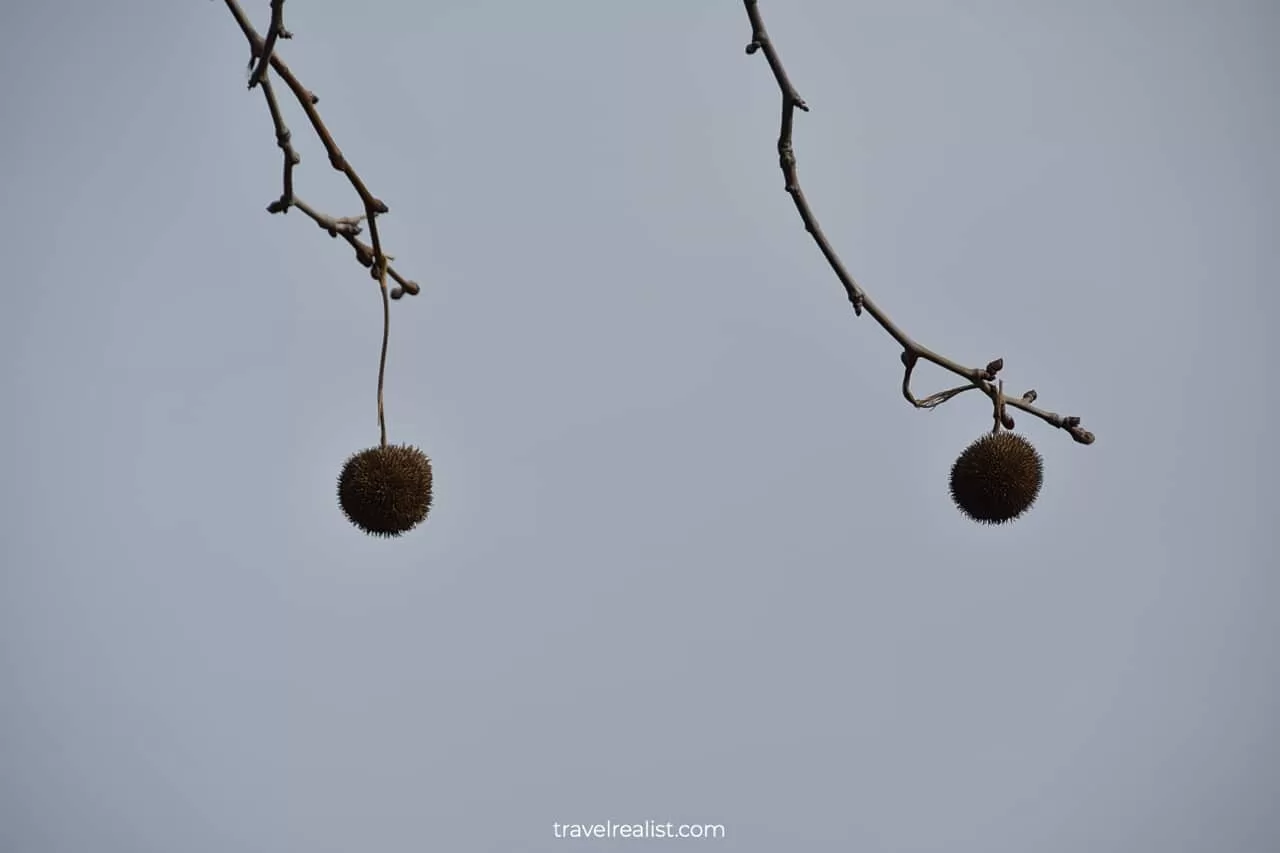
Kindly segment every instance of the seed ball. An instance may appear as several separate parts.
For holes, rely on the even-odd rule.
[[[412,529],[426,518],[432,503],[433,474],[429,458],[414,446],[390,445],[370,448],[357,452],[345,462],[338,480],[338,498],[341,509],[352,524],[366,533],[374,536],[396,537]]]
[[[1037,498],[1042,484],[1043,462],[1035,448],[1022,436],[1008,432],[985,434],[968,446],[956,460],[951,470],[950,487],[952,499],[961,512],[973,521],[986,524],[999,524],[1015,519],[1028,510]]]

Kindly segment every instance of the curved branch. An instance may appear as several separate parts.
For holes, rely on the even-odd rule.
[[[822,230],[800,185],[793,142],[793,129],[795,110],[809,112],[809,107],[790,80],[763,23],[757,0],[743,0],[752,29],[752,38],[746,49],[747,54],[763,52],[781,93],[781,125],[777,146],[780,167],[784,175],[786,192],[790,195],[804,225],[844,288],[856,315],[861,316],[864,310],[902,347],[906,372],[903,382],[903,395],[916,408],[932,408],[967,390],[978,388],[996,403],[1002,398],[994,382],[995,374],[1004,365],[999,359],[984,369],[966,367],[927,348],[902,331],[866,293],[847,270]],[[909,388],[911,374],[918,359],[924,359],[967,380],[968,384],[932,395],[922,400],[915,399]],[[1017,400],[1004,398],[1006,404],[1036,416],[1053,426],[1068,430],[1076,441],[1083,444],[1093,444],[1094,435],[1080,427],[1080,417],[1062,416],[1032,406],[1033,391],[1030,399]]]

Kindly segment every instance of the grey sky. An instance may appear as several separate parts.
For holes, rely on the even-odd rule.
[[[342,460],[377,441],[378,291],[345,248],[298,215],[270,217],[281,165],[261,95],[245,91],[246,44],[222,2],[14,4],[0,27],[0,224],[9,280],[0,299],[4,460],[0,640],[0,850],[31,853],[645,850],[649,849],[1263,853],[1280,849],[1276,579],[1276,459],[1268,372],[1280,261],[1277,71],[1280,7],[1271,2],[761,2],[765,20],[811,113],[797,118],[799,173],[824,228],[856,277],[912,336],[965,364],[1004,356],[1006,381],[1096,432],[1092,448],[1023,415],[1016,426],[1045,456],[1046,484],[1031,514],[1004,529],[971,525],[948,503],[947,469],[991,417],[978,395],[923,414],[901,401],[899,351],[868,317],[856,318],[792,209],[776,166],[778,92],[737,0],[290,3],[284,58],[310,88],[343,150],[392,212],[381,221],[388,248],[424,293],[394,304],[386,397],[391,441],[420,445],[436,465],[436,505],[424,526],[395,542],[364,537],[342,518],[333,491]],[[727,841],[556,841],[552,822],[720,822]],[[290,99],[301,197],[335,215],[359,211]],[[938,390],[953,377],[921,369],[917,391]],[[260,29],[269,4],[245,1]]]

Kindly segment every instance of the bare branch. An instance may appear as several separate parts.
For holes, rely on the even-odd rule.
[[[384,386],[390,322],[389,298],[398,299],[405,293],[416,295],[421,291],[416,282],[405,279],[389,266],[390,256],[385,253],[379,237],[376,216],[388,212],[386,204],[372,194],[339,149],[316,109],[317,97],[303,86],[274,51],[277,39],[292,37],[283,25],[283,0],[271,0],[271,20],[265,40],[256,32],[236,0],[224,0],[249,42],[251,51],[249,89],[261,85],[275,131],[276,141],[283,154],[282,189],[280,197],[267,207],[268,212],[285,214],[295,206],[332,237],[342,237],[353,249],[358,260],[379,284],[383,309],[383,329],[377,385],[377,408],[381,447],[388,446],[384,404]],[[354,217],[333,217],[315,210],[295,195],[293,176],[301,157],[292,145],[291,134],[284,120],[269,72],[274,71],[293,93],[325,147],[331,166],[344,174],[361,199],[364,213]],[[359,240],[362,222],[368,222],[371,245]],[[387,276],[395,280],[398,286],[388,294]]]
[[[933,408],[967,390],[977,388],[989,397],[1003,416],[1003,407],[1010,406],[1032,414],[1053,426],[1067,430],[1078,443],[1093,444],[1093,434],[1081,428],[1079,417],[1065,417],[1031,406],[1035,396],[1033,392],[1019,400],[1005,398],[994,382],[995,376],[1003,366],[1003,359],[994,360],[984,368],[966,367],[923,346],[902,331],[866,293],[847,270],[819,225],[800,185],[792,135],[795,110],[809,111],[809,107],[790,80],[763,23],[757,0],[743,0],[752,30],[751,42],[746,47],[747,54],[763,52],[781,93],[781,121],[777,148],[786,191],[791,197],[803,223],[844,288],[856,315],[861,316],[864,309],[903,349],[902,358],[906,369],[902,386],[904,397],[916,408]],[[911,373],[919,359],[924,359],[967,380],[968,384],[936,393],[921,400],[914,397],[910,390]]]
[[[254,28],[236,0],[224,0],[250,45],[252,71],[249,83],[251,89],[261,84],[275,130],[277,143],[283,154],[282,195],[266,209],[272,213],[287,213],[291,207],[298,207],[333,236],[341,236],[352,246],[359,262],[369,270],[372,277],[379,280],[378,263],[386,258],[378,232],[376,216],[389,211],[387,205],[373,195],[340,150],[316,109],[318,98],[304,87],[274,50],[276,40],[292,38],[292,34],[283,27],[283,0],[271,0],[271,20],[265,40]],[[371,246],[355,238],[360,228],[351,228],[352,218],[335,218],[320,214],[305,205],[294,195],[293,172],[302,159],[291,144],[291,134],[284,121],[267,69],[275,72],[295,96],[325,148],[331,166],[344,174],[360,198],[364,211],[362,218],[368,222]],[[405,293],[416,295],[421,291],[417,283],[404,277],[388,266],[385,272],[399,285],[390,292],[391,299],[400,299]]]
[[[256,67],[253,68],[248,85],[251,90],[265,79],[266,72],[277,38],[288,39],[292,37],[291,33],[284,29],[283,22],[283,6],[284,0],[271,0],[271,20],[263,48],[258,58]]]

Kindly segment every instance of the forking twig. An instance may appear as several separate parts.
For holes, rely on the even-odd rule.
[[[1064,416],[1034,406],[1036,391],[1028,391],[1019,399],[1005,397],[995,382],[997,373],[1003,366],[1003,359],[995,359],[984,368],[969,368],[938,354],[918,343],[899,328],[875,303],[857,283],[844,266],[821,229],[800,186],[792,137],[794,114],[797,109],[807,112],[809,108],[790,80],[763,23],[757,0],[743,0],[752,29],[752,39],[745,50],[749,54],[763,52],[780,90],[782,99],[781,126],[777,145],[780,166],[785,178],[785,189],[790,195],[805,226],[845,289],[856,315],[861,316],[864,309],[903,348],[902,359],[905,369],[902,387],[903,396],[915,407],[931,409],[964,392],[975,388],[985,393],[1000,410],[1006,405],[1022,410],[1070,433],[1074,440],[1082,444],[1092,444],[1095,436],[1080,426],[1080,417]],[[910,390],[911,375],[919,359],[926,360],[967,380],[966,384],[917,399]]]
[[[375,217],[388,212],[388,206],[373,195],[339,149],[316,109],[318,97],[304,87],[274,51],[278,39],[289,39],[293,36],[283,25],[283,0],[271,0],[271,18],[266,38],[258,34],[236,0],[224,0],[249,43],[251,51],[249,89],[261,86],[275,130],[277,144],[283,152],[282,195],[267,207],[268,212],[285,214],[296,207],[332,237],[341,237],[354,249],[357,259],[379,283],[383,305],[383,333],[378,376],[378,416],[382,447],[388,445],[383,398],[390,315],[388,297],[399,300],[404,294],[417,295],[421,290],[416,282],[404,278],[388,264],[392,258],[383,251]],[[291,144],[291,133],[285,123],[270,76],[272,70],[282,79],[298,100],[325,149],[332,167],[345,175],[360,198],[365,212],[357,217],[333,217],[316,211],[294,193],[293,172],[302,159]],[[371,245],[359,240],[362,220],[368,223]],[[387,276],[398,285],[388,293]]]
[[[282,196],[267,207],[270,213],[286,213],[295,206],[332,236],[341,236],[352,246],[360,263],[370,270],[371,278],[379,278],[375,260],[383,255],[375,217],[388,211],[386,204],[372,194],[338,147],[315,107],[319,98],[304,87],[284,62],[273,52],[277,39],[290,39],[293,35],[283,27],[283,0],[272,0],[272,18],[267,37],[263,39],[252,25],[236,0],[224,0],[250,44],[251,52],[249,89],[262,86],[275,129],[277,142],[284,155]],[[291,144],[291,133],[284,122],[267,69],[269,67],[282,79],[298,100],[325,149],[332,167],[345,175],[361,199],[365,213],[359,218],[335,218],[316,212],[295,195],[293,185],[293,170],[301,158]],[[386,272],[398,285],[389,296],[399,300],[404,294],[417,295],[420,290],[418,283],[405,279],[390,266]],[[367,245],[358,239],[360,218],[368,221],[372,245]]]

